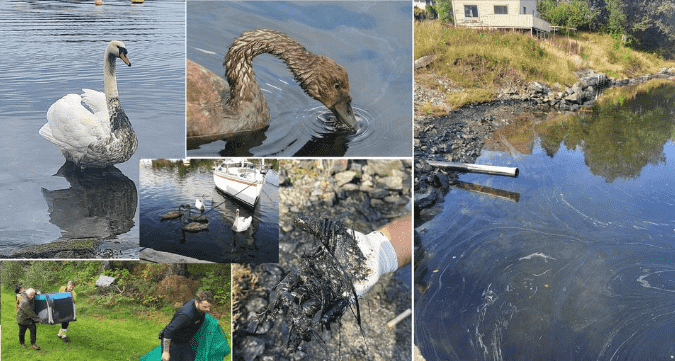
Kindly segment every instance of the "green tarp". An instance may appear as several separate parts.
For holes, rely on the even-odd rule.
[[[222,361],[226,355],[230,353],[230,347],[222,329],[216,320],[207,313],[203,324],[199,332],[191,341],[192,348],[196,351],[196,361]],[[161,345],[139,359],[142,361],[161,361]]]

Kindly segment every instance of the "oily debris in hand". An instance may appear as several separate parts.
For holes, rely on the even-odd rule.
[[[316,220],[300,215],[294,222],[296,226],[313,237],[314,243],[313,251],[302,256],[302,260],[299,268],[292,271],[273,289],[268,307],[259,317],[259,326],[269,318],[276,316],[282,317],[289,326],[286,347],[290,350],[297,350],[302,341],[310,342],[313,337],[323,341],[318,333],[324,329],[330,330],[332,324],[338,322],[349,305],[354,301],[356,321],[361,324],[360,309],[354,283],[365,279],[370,271],[364,266],[366,261],[351,231],[340,222],[326,219]]]

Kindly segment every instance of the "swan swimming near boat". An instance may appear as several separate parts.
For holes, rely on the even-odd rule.
[[[132,66],[127,56],[127,49],[123,42],[114,40],[107,45],[104,56],[104,93],[88,89],[83,89],[83,94],[68,94],[51,105],[47,112],[47,123],[39,130],[39,134],[59,147],[66,160],[74,163],[83,169],[89,167],[104,168],[127,161],[135,152],[137,148],[137,138],[129,120],[120,103],[115,73],[116,59],[121,59],[127,66]]]
[[[233,222],[232,229],[236,232],[241,232],[245,231],[250,227],[252,220],[252,215],[246,218],[238,216],[240,215],[240,211],[238,208],[236,211],[235,221]]]
[[[170,220],[178,218],[182,216],[183,215],[185,206],[184,205],[180,205],[178,209],[178,210],[168,212],[164,214],[160,215],[160,219],[163,220]]]
[[[205,221],[192,221],[190,213],[191,209],[190,204],[186,205],[187,212],[183,214],[182,223],[181,229],[187,232],[197,232],[202,231],[208,229],[208,219],[205,219]]]
[[[205,206],[203,200],[206,197],[204,196],[206,195],[202,194],[201,198],[197,198],[195,202],[195,208],[199,210],[200,210],[201,213],[203,213],[205,209]]]

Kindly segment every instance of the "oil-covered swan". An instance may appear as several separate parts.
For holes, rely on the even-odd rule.
[[[260,29],[245,32],[233,42],[224,60],[227,82],[212,72],[191,61],[187,61],[187,144],[198,144],[262,129],[269,125],[270,117],[268,105],[256,80],[252,64],[253,58],[259,54],[268,53],[284,60],[306,94],[319,101],[332,111],[338,121],[356,131],[358,127],[352,108],[348,76],[344,68],[328,57],[311,53],[289,36],[273,30]]]

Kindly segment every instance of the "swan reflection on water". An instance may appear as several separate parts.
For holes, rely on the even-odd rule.
[[[344,156],[351,146],[357,146],[374,140],[376,135],[371,122],[375,117],[365,109],[354,106],[354,112],[359,131],[355,132],[338,121],[334,115],[324,105],[309,109],[296,111],[292,116],[303,120],[304,127],[294,128],[292,132],[271,135],[276,145],[262,144],[269,138],[267,133],[269,126],[259,130],[237,135],[222,139],[225,143],[224,148],[217,153],[222,157],[243,156],[252,156],[258,154],[264,154],[268,156],[291,153],[296,157],[309,156],[324,156],[335,157]],[[199,143],[191,143],[188,138],[188,148],[197,147]]]
[[[55,174],[64,178],[71,184],[69,189],[49,190],[42,188],[43,195],[48,205],[51,223],[62,229],[62,238],[72,239],[83,238],[109,239],[128,232],[133,228],[135,214],[138,202],[138,197],[135,183],[115,167],[86,169],[82,171],[79,166],[67,161]]]

